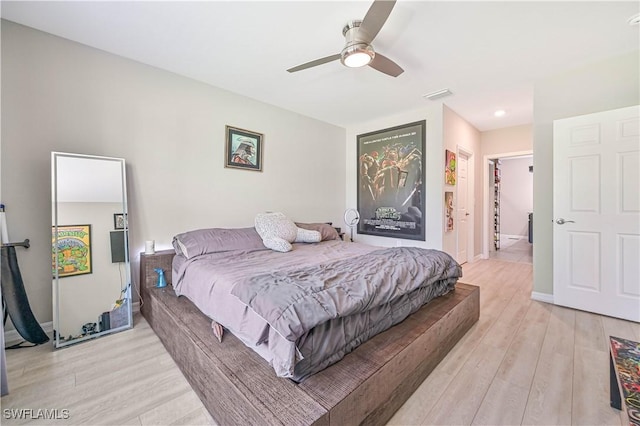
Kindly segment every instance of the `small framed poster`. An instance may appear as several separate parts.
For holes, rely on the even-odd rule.
[[[454,230],[454,215],[453,196],[453,192],[447,191],[444,198],[445,214],[445,232],[449,232]]]
[[[450,185],[456,185],[456,168],[457,164],[456,159],[456,155],[453,151],[445,150],[445,184]]]
[[[52,273],[55,278],[57,272],[59,278],[92,273],[91,234],[91,225],[65,225],[63,226],[52,227]]]
[[[126,225],[126,214],[122,213],[117,213],[115,214],[114,215],[114,229],[118,230],[121,229],[125,229]]]
[[[250,131],[229,126],[226,126],[225,163],[225,167],[257,171],[262,171],[263,144],[264,138],[263,134]]]

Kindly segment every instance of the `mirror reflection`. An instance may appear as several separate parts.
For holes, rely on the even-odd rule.
[[[52,156],[52,261],[54,316],[54,345],[60,347],[130,328],[132,323],[130,273],[128,247],[128,232],[125,167],[124,159],[54,152]]]

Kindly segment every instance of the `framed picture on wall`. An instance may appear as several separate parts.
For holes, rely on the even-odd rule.
[[[121,229],[125,229],[125,228],[127,224],[126,222],[127,218],[125,214],[123,213],[118,213],[114,214],[114,229],[118,230]]]
[[[52,227],[52,273],[55,278],[56,274],[56,267],[59,278],[92,273],[91,236],[91,225],[66,225],[64,226]]]
[[[423,182],[425,158],[426,120],[410,123],[357,136],[358,180],[357,202],[360,219],[357,233],[386,237],[420,240],[425,240],[425,194],[423,188]]]
[[[263,134],[250,131],[229,126],[225,126],[226,130],[225,157],[225,167],[257,171],[262,171],[262,163],[264,136]]]
[[[456,173],[456,165],[457,167],[456,155],[453,151],[445,150],[445,184],[450,185],[455,185],[457,176]]]
[[[445,232],[449,232],[454,230],[454,215],[453,196],[453,192],[446,191],[444,200],[445,212]]]

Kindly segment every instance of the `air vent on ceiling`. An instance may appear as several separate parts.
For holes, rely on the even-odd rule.
[[[452,95],[452,93],[449,89],[445,88],[445,89],[440,90],[427,94],[423,95],[424,99],[434,100],[445,97],[451,95]]]

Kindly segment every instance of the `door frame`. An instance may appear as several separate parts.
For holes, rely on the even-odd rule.
[[[485,259],[489,259],[489,242],[490,228],[489,224],[490,212],[490,199],[491,191],[489,191],[489,182],[490,160],[495,158],[518,157],[532,155],[534,155],[533,150],[524,150],[526,151],[503,152],[502,153],[488,154],[483,155],[483,173],[483,183],[482,192],[483,196],[482,227],[482,249],[481,258]]]
[[[458,145],[456,151],[457,158],[459,159],[462,152],[467,158],[467,212],[470,214],[467,217],[467,262],[473,262],[475,257],[474,252],[475,243],[474,239],[475,205],[475,169],[473,159],[474,153]],[[458,216],[456,213],[455,220],[455,230],[456,238],[455,245],[456,249],[455,249],[456,258],[459,252],[459,235],[460,229]],[[455,199],[459,201],[459,185],[456,185],[455,194]]]

